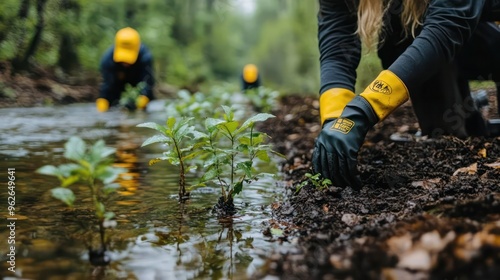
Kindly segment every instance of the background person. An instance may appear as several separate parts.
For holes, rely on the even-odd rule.
[[[108,110],[110,106],[117,105],[124,90],[126,83],[136,87],[142,81],[144,85],[141,89],[140,94],[135,101],[135,104],[130,104],[128,109],[145,109],[147,105],[153,98],[154,74],[152,64],[152,55],[146,46],[141,42],[139,33],[134,28],[126,27],[117,32],[115,38],[115,44],[106,51],[101,60],[100,65],[100,70],[103,78],[103,82],[100,88],[99,98],[96,101],[96,107],[99,112],[103,112]]]
[[[476,0],[455,1],[445,0],[396,0],[390,1],[374,0],[347,1],[343,0],[320,0],[319,23],[318,33],[321,67],[320,114],[323,128],[315,143],[313,155],[313,168],[338,186],[361,186],[357,168],[357,156],[368,130],[411,97],[413,106],[423,135],[437,136],[445,134],[461,137],[488,134],[485,120],[475,106],[470,94],[468,80],[480,78],[485,79],[500,77],[500,30],[497,25],[487,22],[500,18],[500,1]],[[371,47],[374,41],[378,41],[378,54],[385,70],[358,96],[353,93],[356,80],[356,70],[361,56],[361,41]]]
[[[260,87],[261,84],[259,72],[257,66],[253,64],[248,64],[243,67],[241,78],[242,90],[244,93],[247,89],[248,90]]]

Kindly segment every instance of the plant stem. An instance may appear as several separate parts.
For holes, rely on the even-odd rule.
[[[95,214],[98,219],[99,230],[100,234],[101,247],[104,251],[106,249],[105,238],[105,230],[103,225],[104,219],[103,217],[104,213],[101,213],[101,215],[99,215],[99,201],[98,194],[95,188],[95,179],[90,177],[89,182],[90,189],[91,191],[92,201],[94,205],[95,210]]]
[[[177,140],[174,138],[174,144],[178,158],[179,158],[180,166],[179,186],[179,200],[182,201],[182,198],[186,195],[185,182],[185,170],[184,163],[182,159],[182,155],[180,150],[179,147]]]

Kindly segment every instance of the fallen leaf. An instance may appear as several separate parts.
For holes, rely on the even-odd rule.
[[[416,249],[410,251],[402,256],[398,262],[397,267],[413,270],[429,271],[431,268],[431,257],[429,253],[423,249]]]
[[[494,162],[496,163],[485,164],[485,166],[496,169],[500,169],[500,162]]]
[[[425,189],[429,189],[434,187],[441,182],[441,178],[432,178],[434,179],[430,179],[419,181],[415,181],[410,184],[414,187],[420,187]]]
[[[324,204],[326,205],[323,205],[323,211],[326,213],[328,213],[329,209],[328,204]]]
[[[487,152],[485,148],[482,149],[478,151],[478,155],[484,158],[488,157],[487,156]]]
[[[470,166],[457,169],[453,174],[453,176],[457,176],[455,175],[462,173],[467,173],[469,175],[473,175],[477,173],[477,163],[475,163],[471,165]]]

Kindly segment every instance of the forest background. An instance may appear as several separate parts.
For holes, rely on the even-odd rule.
[[[264,86],[291,93],[305,93],[316,94],[319,87],[319,55],[317,43],[317,19],[318,1],[276,0],[106,0],[99,1],[81,0],[2,0],[0,11],[0,62],[11,64],[14,73],[27,73],[35,67],[46,69],[55,74],[59,81],[70,83],[99,83],[99,61],[103,53],[112,45],[116,31],[127,26],[137,29],[141,35],[142,42],[148,46],[153,53],[156,79],[160,84],[164,83],[180,88],[201,88],[222,82],[238,86],[242,67],[248,63],[254,63],[259,67]],[[358,70],[358,89],[365,86],[380,71],[380,64],[374,53],[363,56],[362,65]]]

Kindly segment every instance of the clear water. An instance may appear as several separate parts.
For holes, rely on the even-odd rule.
[[[270,217],[270,204],[278,199],[277,181],[260,181],[244,188],[243,194],[237,197],[235,203],[239,211],[233,219],[221,222],[210,211],[219,196],[219,190],[210,187],[194,190],[189,201],[184,205],[177,203],[178,186],[177,169],[163,162],[150,167],[147,162],[161,153],[165,147],[156,144],[140,149],[141,143],[155,132],[134,126],[145,121],[163,122],[166,118],[161,100],[151,104],[151,113],[131,113],[115,110],[102,114],[96,112],[93,104],[80,104],[56,107],[0,109],[0,174],[4,174],[1,180],[4,190],[0,191],[0,213],[7,225],[7,168],[16,168],[16,222],[15,239],[16,255],[16,274],[8,272],[7,253],[10,245],[6,243],[10,232],[6,227],[0,227],[1,269],[0,275],[25,279],[246,279],[262,266],[266,257],[277,247],[277,243],[262,234]],[[47,164],[59,165],[65,161],[62,156],[64,143],[73,135],[78,135],[88,142],[104,139],[107,145],[118,148],[116,164],[129,169],[128,180],[122,181],[122,189],[107,203],[117,215],[117,226],[107,231],[110,242],[109,255],[112,260],[110,265],[103,267],[93,267],[88,260],[88,247],[98,244],[98,232],[83,188],[76,190],[77,200],[73,209],[69,209],[49,195],[49,189],[59,185],[55,178],[34,173],[36,169]],[[274,163],[268,167],[270,172],[278,172]]]

